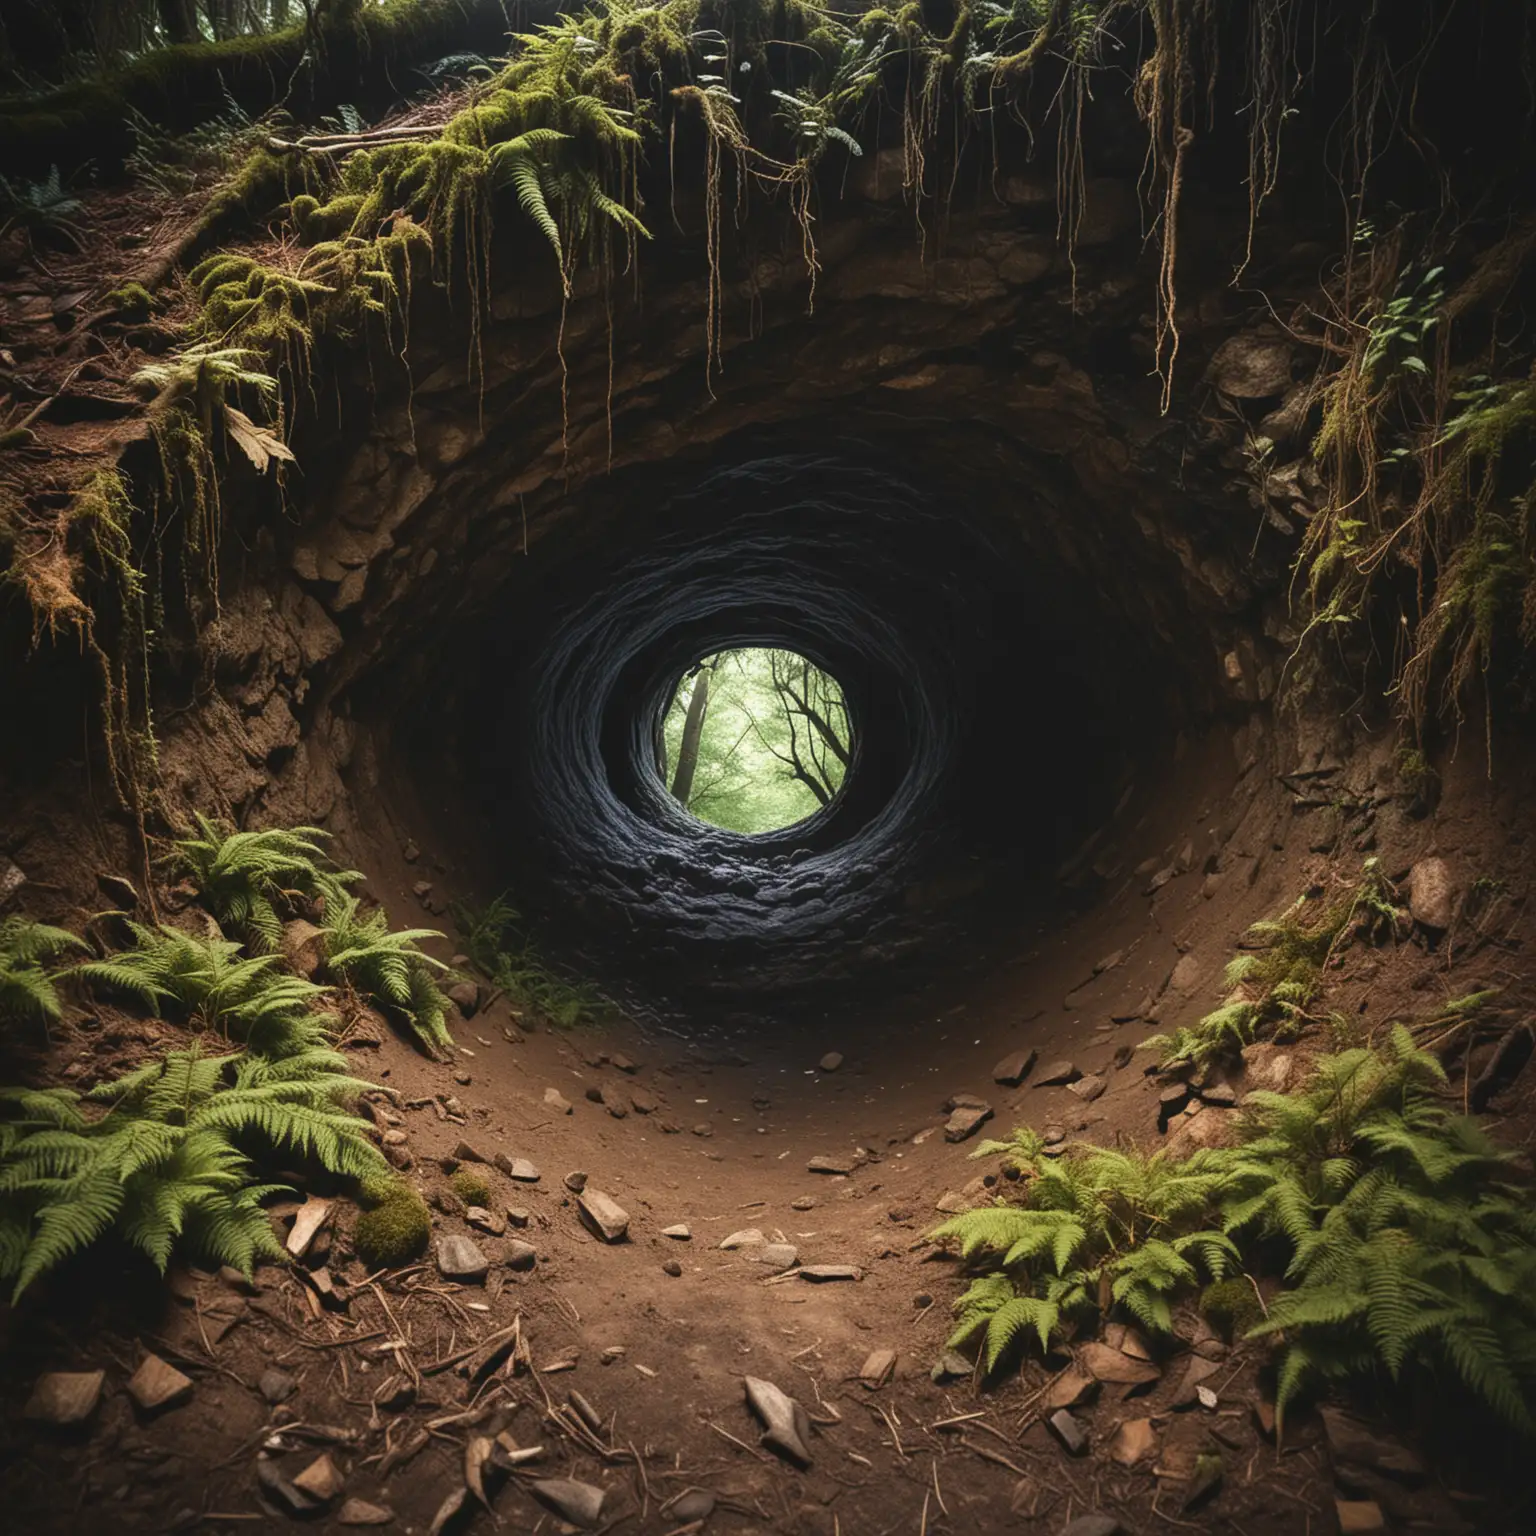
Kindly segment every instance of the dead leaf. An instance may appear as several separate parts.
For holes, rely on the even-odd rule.
[[[231,437],[247,456],[258,472],[265,472],[271,460],[275,459],[286,462],[296,462],[295,455],[280,438],[266,427],[258,425],[237,408],[226,404],[224,408],[227,429]]]
[[[487,1437],[472,1437],[465,1447],[464,1472],[466,1485],[475,1498],[489,1510],[490,1504],[484,1485],[484,1468],[492,1453],[495,1442]]]

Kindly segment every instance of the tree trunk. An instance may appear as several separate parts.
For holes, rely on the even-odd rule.
[[[701,668],[697,677],[685,717],[679,749],[677,766],[671,789],[674,798],[686,808],[691,795],[708,701],[709,671]]]
[[[161,33],[168,44],[183,44],[198,41],[200,37],[196,16],[194,0],[158,0],[157,8]]]

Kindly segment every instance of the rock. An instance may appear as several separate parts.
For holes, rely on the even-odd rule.
[[[526,1228],[531,1220],[531,1213],[527,1208],[508,1206],[505,1212],[508,1221],[511,1226],[519,1229]]]
[[[506,1218],[482,1207],[472,1206],[467,1209],[465,1217],[467,1224],[484,1233],[498,1237],[504,1235],[507,1227]]]
[[[1106,1344],[1090,1342],[1082,1345],[1078,1352],[1079,1363],[1098,1381],[1119,1385],[1138,1385],[1158,1380],[1162,1373],[1150,1362],[1136,1359]]]
[[[473,1079],[471,1075],[468,1071],[460,1070],[453,1073],[453,1079],[455,1083],[461,1086],[468,1086],[472,1083]]]
[[[1197,958],[1190,954],[1185,954],[1179,959],[1169,976],[1168,984],[1169,990],[1186,995],[1194,991],[1201,979],[1204,969]]]
[[[988,1120],[993,1117],[994,1110],[988,1105],[975,1106],[967,1105],[955,1108],[944,1128],[945,1140],[955,1144],[971,1136]]]
[[[297,1389],[298,1385],[296,1378],[284,1371],[275,1367],[268,1367],[262,1371],[257,1383],[258,1392],[269,1405],[278,1405],[292,1396]]]
[[[791,1209],[800,1212],[806,1212],[814,1209],[816,1203],[813,1197],[807,1196],[800,1196],[791,1201]]]
[[[1218,1107],[1230,1108],[1238,1103],[1238,1095],[1236,1089],[1230,1084],[1222,1082],[1214,1082],[1199,1090],[1199,1096],[1205,1104]]]
[[[957,1109],[979,1109],[988,1107],[986,1101],[975,1095],[964,1092],[951,1095],[942,1105],[944,1112],[949,1113]]]
[[[570,1102],[554,1088],[550,1087],[545,1090],[543,1097],[544,1105],[558,1113],[569,1115],[573,1113],[573,1107]]]
[[[1074,1518],[1063,1530],[1060,1536],[1123,1536],[1125,1528],[1118,1519],[1098,1511],[1093,1511]]]
[[[1077,1370],[1069,1368],[1058,1377],[1047,1390],[1043,1399],[1043,1407],[1047,1412],[1076,1407],[1090,1401],[1097,1395],[1100,1384],[1095,1378]]]
[[[562,1519],[582,1529],[592,1529],[600,1524],[606,1490],[574,1479],[562,1478],[537,1480],[529,1485],[529,1490],[535,1498]]]
[[[862,1271],[858,1266],[843,1264],[821,1264],[802,1267],[798,1272],[801,1278],[817,1283],[848,1280],[857,1281],[862,1278]]]
[[[680,1262],[675,1259],[664,1260],[661,1266],[663,1272],[674,1278],[680,1277],[683,1271]]]
[[[1371,1533],[1385,1532],[1387,1528],[1381,1507],[1373,1501],[1335,1500],[1335,1508],[1340,1536],[1371,1536]]]
[[[568,1190],[579,1195],[585,1189],[588,1179],[588,1174],[584,1171],[578,1171],[569,1172],[564,1178],[563,1183]]]
[[[1125,1467],[1131,1467],[1155,1455],[1158,1448],[1158,1440],[1150,1417],[1124,1421],[1119,1427],[1109,1446],[1109,1454],[1113,1460]]]
[[[88,1372],[51,1372],[38,1377],[24,1410],[24,1419],[60,1427],[76,1426],[85,1422],[94,1414],[101,1398],[105,1377],[103,1370]]]
[[[781,1272],[793,1268],[798,1261],[798,1251],[794,1246],[786,1243],[774,1243],[765,1245],[750,1257],[752,1262],[769,1267]]]
[[[765,1427],[760,1443],[778,1452],[802,1468],[810,1467],[813,1460],[807,1445],[810,1429],[808,1418],[802,1406],[772,1383],[757,1377],[743,1377],[746,1400]]]
[[[288,1253],[295,1258],[301,1258],[309,1249],[314,1238],[331,1214],[332,1204],[330,1200],[310,1195],[296,1214],[293,1226],[288,1235],[285,1246]]]
[[[972,1362],[953,1349],[943,1351],[929,1373],[933,1383],[941,1385],[954,1380],[971,1378],[975,1368]]]
[[[1034,1078],[1034,1087],[1053,1086],[1070,1084],[1082,1075],[1077,1067],[1069,1060],[1059,1060],[1049,1064]]]
[[[320,1504],[325,1504],[334,1500],[343,1490],[344,1480],[329,1455],[322,1454],[309,1464],[305,1469],[292,1479],[293,1486]]]
[[[858,1165],[853,1158],[845,1156],[816,1155],[809,1159],[807,1166],[808,1172],[841,1175],[851,1174]]]
[[[1108,1324],[1104,1330],[1104,1343],[1137,1360],[1152,1361],[1154,1357],[1146,1337],[1134,1327],[1122,1324]]]
[[[489,1269],[489,1262],[477,1245],[468,1238],[454,1233],[437,1239],[436,1258],[438,1269],[445,1279],[467,1284],[483,1284]]]
[[[581,1193],[578,1204],[581,1212],[588,1223],[606,1243],[617,1243],[626,1237],[630,1218],[620,1205],[609,1196],[599,1191],[587,1189]]]
[[[465,1140],[460,1140],[455,1146],[452,1156],[460,1162],[471,1162],[479,1164],[489,1164],[490,1160],[483,1152]]]
[[[1213,355],[1206,374],[1207,381],[1223,393],[1237,399],[1261,399],[1284,394],[1291,385],[1292,347],[1284,338],[1262,328],[1231,336],[1221,344]]]
[[[702,1523],[712,1515],[717,1503],[715,1494],[703,1489],[690,1489],[665,1505],[663,1511],[669,1520],[682,1524]]]
[[[26,883],[28,878],[23,870],[8,857],[0,855],[0,906],[11,899]]]
[[[1027,1077],[1037,1058],[1037,1053],[1033,1048],[1013,1052],[1001,1059],[992,1070],[993,1080],[1001,1086],[1017,1087]]]
[[[479,1009],[479,987],[472,981],[465,980],[453,984],[444,989],[445,995],[454,1003],[465,1020],[472,1018]]]
[[[1198,1387],[1221,1369],[1218,1362],[1207,1360],[1198,1356],[1191,1358],[1172,1400],[1172,1406],[1178,1408],[1193,1406],[1198,1401]]]
[[[1218,1395],[1215,1390],[1203,1384],[1198,1384],[1195,1389],[1197,1400],[1200,1406],[1208,1411],[1214,1411],[1217,1407],[1219,1402]]]
[[[885,1384],[893,1376],[897,1358],[896,1349],[885,1347],[870,1352],[859,1371],[859,1379],[867,1389],[874,1390]]]
[[[690,1241],[692,1236],[691,1229],[688,1225],[679,1223],[661,1229],[661,1235],[677,1241]]]
[[[1096,1075],[1087,1075],[1069,1084],[1067,1088],[1085,1102],[1092,1102],[1102,1095],[1108,1085],[1103,1077]]]
[[[347,1526],[368,1526],[389,1524],[395,1519],[394,1512],[388,1508],[358,1499],[352,1498],[345,1501],[338,1510],[335,1518],[339,1524]]]
[[[265,1456],[259,1456],[255,1465],[256,1478],[260,1489],[270,1502],[290,1515],[301,1516],[311,1515],[319,1506],[316,1501],[289,1481],[275,1462]]]
[[[1198,1457],[1182,1502],[1182,1510],[1188,1511],[1200,1505],[1213,1495],[1223,1481],[1225,1468],[1220,1454],[1208,1453]]]
[[[537,1250],[532,1244],[520,1239],[511,1239],[506,1246],[503,1258],[506,1266],[516,1271],[525,1272],[534,1269],[537,1257]]]
[[[752,1245],[761,1245],[766,1241],[760,1229],[749,1228],[735,1231],[722,1240],[718,1245],[721,1250],[730,1251]]]
[[[1413,919],[1423,927],[1432,931],[1442,931],[1450,927],[1454,914],[1455,889],[1449,867],[1443,858],[1430,857],[1420,860],[1412,866],[1409,877],[1409,907]]]
[[[621,1053],[614,1053],[609,1056],[609,1062],[615,1069],[628,1074],[633,1074],[639,1070],[639,1064]]]
[[[1125,950],[1117,949],[1094,964],[1092,973],[1095,977],[1119,966],[1125,958]]]
[[[655,1096],[645,1089],[637,1085],[629,1087],[627,1091],[630,1106],[637,1114],[648,1115],[655,1113],[661,1105]]]
[[[1425,1476],[1424,1465],[1410,1449],[1351,1414],[1337,1408],[1325,1406],[1319,1409],[1331,1458],[1335,1466],[1347,1465],[1365,1468],[1410,1484],[1421,1482]]]
[[[629,1090],[625,1086],[612,1082],[606,1082],[601,1087],[596,1097],[613,1118],[618,1119],[628,1118],[629,1110]],[[594,1097],[589,1089],[588,1098]]]
[[[540,1181],[541,1175],[540,1171],[530,1160],[523,1158],[511,1158],[503,1153],[497,1153],[494,1165],[508,1177],[516,1181],[532,1183]]]
[[[141,1411],[152,1414],[185,1404],[193,1396],[194,1384],[190,1378],[153,1353],[147,1353],[142,1363],[126,1385],[127,1392]]]
[[[1080,1456],[1086,1453],[1089,1447],[1089,1439],[1086,1427],[1066,1409],[1055,1411],[1047,1420],[1048,1426],[1070,1456]]]
[[[312,979],[323,963],[325,956],[324,932],[316,925],[300,918],[283,924],[280,942],[281,951],[290,968],[305,980]]]
[[[842,1065],[845,1058],[841,1053],[833,1051],[826,1054],[820,1059],[819,1068],[823,1073],[831,1073],[837,1071]]]

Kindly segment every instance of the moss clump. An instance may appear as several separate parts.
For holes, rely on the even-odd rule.
[[[366,1189],[363,1197],[375,1203],[359,1217],[352,1237],[357,1256],[371,1269],[394,1268],[410,1263],[424,1252],[430,1239],[431,1219],[427,1206],[417,1191],[407,1183],[397,1180]]]
[[[452,1176],[450,1183],[453,1190],[467,1206],[489,1207],[493,1197],[490,1183],[483,1175],[467,1170],[461,1170]]]
[[[130,282],[107,293],[103,301],[105,307],[121,319],[136,320],[147,318],[154,308],[157,301],[147,288],[136,282]]]
[[[1245,1334],[1263,1320],[1263,1310],[1252,1285],[1247,1279],[1233,1278],[1212,1283],[1202,1291],[1199,1302],[1200,1311],[1205,1320],[1229,1341]]]

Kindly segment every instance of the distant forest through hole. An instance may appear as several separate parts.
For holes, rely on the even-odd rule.
[[[795,651],[756,647],[723,651],[702,659],[680,679],[663,721],[658,743],[658,772],[675,799],[694,817],[711,825],[745,834],[767,833],[789,827],[812,816],[836,796],[852,758],[852,732],[842,688],[835,679]]]

